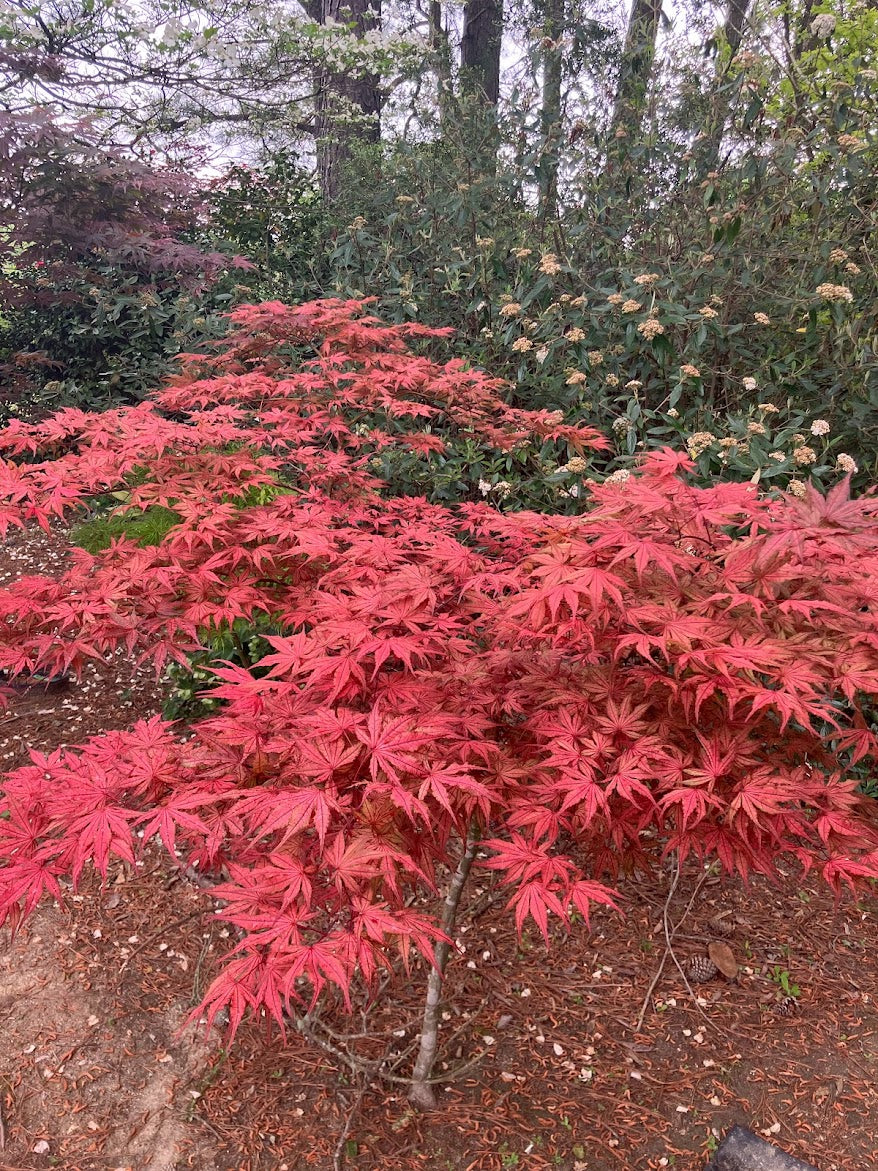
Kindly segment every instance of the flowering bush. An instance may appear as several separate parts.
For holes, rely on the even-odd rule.
[[[580,517],[501,511],[486,501],[443,507],[420,498],[389,497],[373,466],[377,454],[401,445],[429,459],[449,432],[503,451],[529,439],[566,447],[570,465],[603,443],[595,431],[504,405],[499,383],[455,360],[444,364],[409,351],[410,337],[439,341],[422,327],[385,327],[356,304],[323,301],[293,309],[273,303],[235,311],[232,332],[212,358],[189,354],[174,385],[141,406],[92,416],[68,409],[39,425],[11,424],[3,433],[2,526],[49,521],[103,492],[125,493],[123,514],[165,507],[179,517],[160,544],[145,546],[123,536],[95,554],[80,550],[61,579],[30,577],[0,591],[0,667],[9,672],[70,669],[120,646],[157,662],[182,661],[243,620],[262,630],[269,652],[254,665],[209,663],[219,707],[181,739],[175,726],[156,718],[34,760],[5,778],[0,806],[0,917],[13,925],[91,865],[105,876],[113,858],[131,862],[147,840],[214,878],[219,913],[238,933],[197,1012],[229,1011],[232,1034],[248,1011],[270,1016],[280,1028],[329,993],[348,1003],[355,984],[373,985],[380,970],[447,944],[454,916],[437,919],[428,901],[456,867],[456,898],[471,862],[496,873],[519,931],[530,918],[544,935],[615,897],[605,883],[658,848],[718,860],[726,873],[772,872],[782,854],[815,866],[832,885],[878,875],[878,839],[844,770],[878,748],[856,702],[878,692],[878,504],[872,496],[852,501],[843,482],[827,496],[767,497],[748,484],[691,485],[688,455],[653,452],[635,474],[592,488],[592,507]],[[416,1073],[424,1092],[430,1062],[420,1061]]]
[[[613,474],[642,452],[671,444],[685,450],[689,436],[708,431],[722,438],[765,401],[779,408],[776,430],[805,431],[816,416],[831,423],[833,448],[806,470],[790,461],[780,472],[758,446],[698,468],[704,476],[749,480],[757,471],[780,487],[800,480],[828,486],[838,481],[836,455],[847,454],[857,466],[856,484],[869,483],[878,471],[878,403],[869,252],[864,243],[875,232],[875,148],[867,133],[857,145],[833,140],[838,127],[871,124],[875,89],[862,77],[855,82],[856,100],[846,86],[826,86],[809,107],[808,134],[788,133],[788,109],[775,123],[766,115],[735,134],[738,145],[718,171],[705,170],[692,143],[652,142],[640,159],[649,172],[634,196],[601,211],[608,177],[581,135],[562,167],[572,188],[554,223],[544,223],[528,207],[529,160],[516,155],[519,119],[511,126],[508,156],[492,171],[475,168],[467,151],[401,147],[379,172],[364,175],[349,206],[341,209],[327,278],[342,297],[368,290],[378,296],[382,314],[394,320],[454,324],[460,353],[510,380],[516,404],[557,409],[607,431],[620,416],[635,424],[603,470]],[[769,57],[748,62],[743,58],[730,65],[730,78],[748,94],[743,106],[771,106],[779,80]],[[509,500],[531,508],[537,499],[530,472],[498,475],[514,485]]]
[[[710,254],[690,273],[618,273],[618,292],[561,291],[577,287],[572,265],[548,287],[536,256],[521,260],[515,293],[501,296],[494,325],[487,330],[493,365],[514,359],[518,392],[523,399],[560,405],[570,415],[616,433],[617,461],[608,470],[645,451],[672,444],[696,457],[712,448],[698,466],[704,484],[718,478],[769,481],[779,488],[806,479],[827,485],[858,470],[863,451],[870,459],[874,448],[870,433],[853,427],[853,419],[830,398],[814,407],[832,418],[813,418],[801,387],[832,376],[838,384],[849,373],[854,386],[861,375],[839,351],[850,333],[850,287],[823,284],[804,298],[797,314],[775,323],[762,311],[751,312],[739,291],[721,296],[709,290],[724,283],[714,269],[719,257]],[[802,434],[816,424],[820,441],[810,461]],[[791,328],[797,320],[807,322],[811,311],[818,328]],[[836,306],[827,314],[815,307],[819,298]],[[731,377],[730,363],[754,372]]]

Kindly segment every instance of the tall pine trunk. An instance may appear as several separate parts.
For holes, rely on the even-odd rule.
[[[542,52],[541,139],[539,171],[540,215],[543,226],[556,214],[558,199],[558,182],[561,142],[563,130],[562,93],[563,61],[563,42],[565,11],[564,0],[544,0],[545,16],[543,29]]]
[[[723,139],[732,111],[729,76],[729,66],[741,44],[752,0],[727,0],[726,14],[723,32],[728,51],[718,61],[710,95],[708,117],[699,153],[699,171],[702,176],[716,168],[719,162]]]

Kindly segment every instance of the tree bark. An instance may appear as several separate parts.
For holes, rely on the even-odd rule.
[[[440,127],[444,134],[450,114],[450,107],[453,95],[451,56],[448,32],[443,22],[443,13],[441,0],[431,0],[429,13],[430,45],[434,57],[437,83],[437,98],[440,120]]]
[[[370,72],[324,72],[317,77],[317,98],[315,131],[318,175],[322,194],[326,202],[335,202],[340,194],[341,170],[355,143],[377,143],[380,139],[380,117],[382,102],[379,78]],[[322,24],[341,23],[350,26],[356,36],[361,37],[381,27],[381,0],[310,0],[305,9]]]
[[[633,0],[623,51],[610,130],[611,150],[614,142],[633,142],[640,136],[654,64],[657,35],[662,7],[661,0]],[[622,153],[628,153],[623,147]]]
[[[728,0],[723,33],[728,49],[728,58],[723,62],[718,60],[711,91],[707,126],[704,132],[705,136],[700,153],[699,173],[703,175],[717,168],[722,147],[722,142],[729,120],[731,102],[727,87],[728,66],[740,47],[752,0]]]
[[[465,6],[463,35],[461,49],[462,88],[477,95],[487,106],[496,108],[499,98],[500,64],[503,23],[503,0],[468,0]]]
[[[724,29],[726,42],[728,43],[732,57],[736,54],[741,42],[749,11],[751,0],[729,0],[728,4]]]
[[[438,1050],[438,1038],[442,982],[450,950],[450,943],[441,942],[436,945],[434,952],[434,965],[428,978],[427,993],[420,1037],[420,1043],[409,1090],[409,1100],[421,1109],[428,1111],[436,1108],[436,1096],[434,1086],[430,1081]],[[478,846],[478,840],[472,831],[468,837],[458,866],[447,891],[441,922],[442,931],[450,938],[454,929],[458,907]]]
[[[543,66],[541,112],[541,143],[539,185],[540,191],[540,215],[543,225],[557,212],[559,161],[563,125],[562,96],[563,61],[563,41],[565,10],[564,0],[545,0],[545,16],[542,47],[543,55]]]

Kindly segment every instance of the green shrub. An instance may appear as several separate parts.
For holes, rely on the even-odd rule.
[[[163,715],[168,719],[190,722],[207,716],[222,703],[210,693],[223,682],[213,674],[213,668],[228,664],[242,667],[259,679],[265,672],[259,668],[259,661],[273,652],[266,636],[282,633],[282,626],[273,623],[267,618],[251,620],[239,619],[230,624],[225,623],[217,630],[202,639],[203,649],[188,655],[187,666],[175,662],[166,667],[165,676],[171,687],[163,706]]]
[[[141,547],[155,546],[160,544],[172,528],[180,522],[181,518],[177,512],[161,506],[154,506],[142,511],[118,511],[96,516],[75,526],[70,535],[71,543],[94,555],[108,548],[113,541],[123,538],[135,541]]]

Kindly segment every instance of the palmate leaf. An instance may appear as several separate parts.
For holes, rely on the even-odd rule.
[[[0,870],[0,923],[8,922],[13,934],[24,919],[33,912],[45,896],[51,896],[59,902],[64,902],[58,879],[64,872],[65,867],[57,863],[54,856],[57,851],[48,847],[28,857],[15,857]]]

